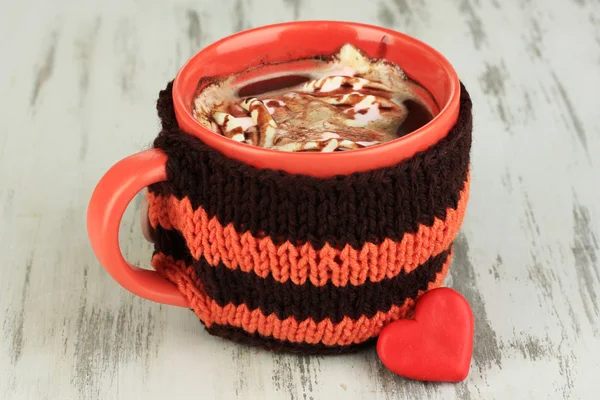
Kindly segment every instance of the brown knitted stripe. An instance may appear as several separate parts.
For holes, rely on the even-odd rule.
[[[447,250],[429,259],[425,263],[408,273],[403,271],[391,279],[384,279],[378,282],[367,281],[359,286],[350,285],[344,286],[334,285],[331,281],[321,286],[315,286],[309,280],[299,286],[289,280],[284,283],[278,282],[271,276],[263,278],[252,272],[244,272],[239,269],[230,269],[221,264],[212,267],[203,257],[198,261],[192,258],[185,244],[185,240],[181,234],[174,230],[166,230],[159,227],[154,234],[157,238],[156,248],[165,255],[184,261],[188,265],[193,265],[197,276],[202,284],[205,294],[216,302],[220,307],[230,303],[236,305],[246,304],[250,310],[258,308],[266,315],[275,313],[280,320],[293,315],[297,321],[311,318],[317,323],[328,317],[333,323],[338,323],[346,316],[356,319],[363,315],[370,318],[378,311],[387,312],[392,305],[400,305],[408,298],[414,298],[420,291],[425,290],[441,270],[451,251]]]
[[[245,304],[237,306],[230,303],[223,307],[205,294],[203,286],[199,281],[192,266],[187,266],[184,262],[159,253],[153,257],[152,264],[156,271],[176,286],[188,300],[192,308],[207,327],[211,327],[215,324],[220,325],[228,325],[240,328],[251,334],[257,333],[261,336],[297,343],[322,344],[329,346],[339,345],[343,346],[360,343],[377,336],[383,327],[393,321],[407,317],[412,313],[416,300],[409,297],[401,306],[393,305],[388,312],[378,311],[371,319],[363,315],[356,320],[346,316],[340,323],[334,323],[328,318],[316,323],[311,317],[300,321],[291,316],[281,321],[275,314],[266,315],[259,309],[250,310]],[[452,257],[449,256],[442,269],[438,274],[435,281],[429,284],[428,290],[441,286],[447,274]],[[417,295],[418,299],[426,291],[422,291]]]
[[[169,230],[174,229],[182,233],[186,246],[194,259],[204,258],[208,264],[215,266],[223,265],[228,268],[245,272],[252,272],[263,278],[269,276],[282,283],[289,281],[299,286],[309,281],[316,286],[323,286],[329,281],[336,286],[361,285],[366,281],[375,282],[394,277],[402,272],[408,273],[431,258],[448,249],[461,225],[467,204],[469,187],[467,182],[456,209],[447,210],[446,220],[435,219],[432,226],[419,225],[418,232],[405,234],[399,243],[386,238],[382,243],[365,243],[362,248],[353,248],[348,244],[341,248],[335,248],[326,243],[321,249],[314,249],[310,243],[293,245],[288,242],[276,246],[270,237],[253,237],[250,232],[238,233],[232,225],[222,226],[215,216],[210,220],[201,206],[193,212],[188,199],[179,200],[173,196],[159,196],[149,193],[149,217],[152,226]]]
[[[206,328],[207,332],[212,335],[236,342],[253,346],[259,346],[272,351],[276,352],[295,353],[309,355],[332,355],[358,352],[371,347],[375,344],[377,338],[372,338],[362,343],[347,345],[338,345],[330,346],[322,344],[294,343],[288,341],[275,339],[271,337],[264,337],[256,333],[249,333],[240,328],[228,325],[213,324],[210,328]]]
[[[462,85],[459,119],[448,135],[434,146],[395,166],[326,179],[290,174],[279,171],[257,169],[226,157],[201,142],[198,138],[185,134],[177,129],[170,101],[170,85],[160,96],[158,106],[164,129],[155,141],[154,146],[163,150],[169,156],[167,166],[168,181],[150,187],[151,192],[159,194],[174,194],[178,199],[189,198],[193,208],[202,206],[209,216],[216,216],[222,225],[232,223],[238,232],[250,231],[254,236],[269,235],[277,245],[288,240],[293,243],[309,241],[315,248],[321,248],[326,242],[335,247],[350,244],[357,249],[367,242],[377,243],[387,238],[397,241],[407,232],[414,233],[420,224],[431,226],[435,217],[445,219],[447,209],[456,207],[468,173],[472,123],[470,97]]]

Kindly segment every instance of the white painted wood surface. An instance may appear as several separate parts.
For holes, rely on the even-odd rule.
[[[600,164],[596,155],[600,153],[600,3],[596,0],[462,0],[440,1],[410,0],[302,0],[136,1],[0,0],[0,214],[0,399],[162,399],[181,398],[218,399],[329,399],[337,397],[363,399],[427,398],[440,399],[596,399],[600,359]],[[149,146],[159,127],[154,107],[158,92],[192,53],[223,36],[250,27],[295,19],[338,19],[385,25],[410,34],[436,47],[452,62],[475,101],[472,196],[452,267],[453,285],[470,300],[476,319],[475,350],[470,376],[460,384],[427,384],[404,380],[384,370],[374,351],[339,357],[305,357],[278,355],[225,342],[206,334],[193,312],[160,305],[134,297],[117,285],[97,263],[88,243],[85,227],[86,204],[98,179],[115,161]],[[148,264],[152,247],[143,240],[138,221],[139,199],[129,207],[121,229],[123,252],[132,263]]]

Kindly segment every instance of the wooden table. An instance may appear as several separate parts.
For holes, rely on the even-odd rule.
[[[600,163],[596,155],[600,152],[600,6],[597,0],[547,1],[454,0],[450,1],[399,0],[365,1],[288,0],[150,1],[2,1],[0,8],[0,110],[0,248],[3,260],[0,272],[0,399],[174,399],[282,399],[385,398],[486,399],[597,398],[600,367]],[[434,46],[452,62],[473,98],[475,118],[471,201],[457,242],[451,284],[470,300],[476,320],[475,345],[470,376],[460,384],[427,384],[405,380],[385,370],[373,350],[341,357],[304,357],[280,355],[232,344],[208,335],[191,311],[145,301],[121,289],[99,265],[88,243],[85,224],[86,205],[97,180],[115,161],[149,146],[159,128],[154,106],[158,92],[192,54],[217,39],[245,28],[295,19],[337,19],[379,24],[406,32]],[[140,197],[129,206],[121,228],[123,252],[133,264],[148,264],[152,247],[142,239],[138,216]]]

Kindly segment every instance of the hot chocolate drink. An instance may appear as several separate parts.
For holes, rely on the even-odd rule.
[[[194,115],[200,124],[235,141],[271,149],[286,151],[320,151],[325,152],[356,149],[390,141],[414,131],[429,122],[437,111],[433,101],[425,101],[422,97],[426,91],[408,78],[399,66],[384,59],[371,59],[354,46],[347,44],[332,56],[292,61],[282,64],[267,64],[238,74],[204,80],[194,100]]]

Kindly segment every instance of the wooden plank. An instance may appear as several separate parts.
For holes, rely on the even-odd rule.
[[[600,86],[600,13],[592,0],[502,2],[494,0],[457,0],[437,3],[418,0],[343,1],[307,0],[248,1],[244,0],[152,2],[116,1],[79,2],[31,0],[27,2],[3,2],[0,20],[1,75],[0,166],[0,248],[5,259],[0,274],[0,399],[133,398],[157,399],[196,396],[219,399],[315,399],[340,397],[374,399],[417,398],[447,399],[566,398],[595,398],[594,382],[600,368],[599,311],[600,166],[594,156],[600,151],[600,112],[595,88]],[[146,302],[124,291],[101,269],[91,251],[85,231],[85,211],[94,184],[114,161],[148,147],[159,129],[154,105],[157,95],[190,55],[221,37],[245,28],[294,19],[329,19],[359,21],[387,26],[410,34],[434,46],[451,60],[474,100],[475,129],[473,149],[472,196],[464,226],[457,241],[451,282],[472,304],[476,322],[474,358],[469,378],[460,384],[428,384],[404,380],[385,370],[373,350],[340,357],[303,357],[274,354],[225,342],[207,335],[191,311]],[[131,204],[121,226],[123,252],[132,263],[147,266],[151,250],[139,231],[139,198]]]

